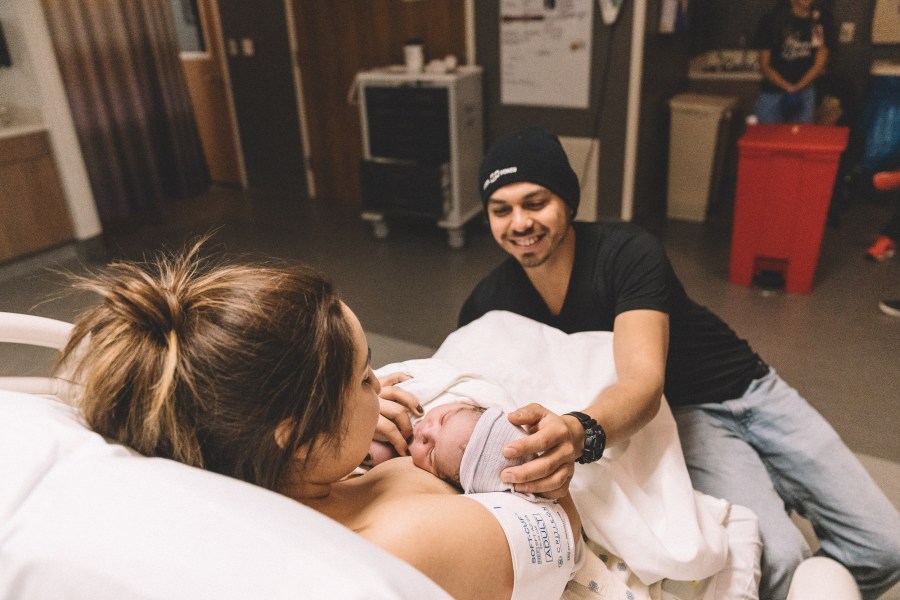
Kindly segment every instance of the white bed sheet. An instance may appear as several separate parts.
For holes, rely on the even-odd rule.
[[[72,408],[55,400],[21,393],[0,391],[0,598],[121,600],[140,599],[294,599],[303,598],[394,599],[449,598],[439,587],[412,568],[324,516],[281,495],[239,481],[168,460],[143,457],[86,429]]]

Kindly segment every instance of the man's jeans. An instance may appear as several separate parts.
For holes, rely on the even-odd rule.
[[[874,598],[900,580],[900,515],[825,419],[772,370],[765,376],[753,381],[741,398],[718,403],[673,408],[689,472],[696,490],[751,508],[758,515],[763,545],[761,599],[782,599],[786,596],[795,567],[812,553],[808,544],[788,516],[792,510],[810,520],[822,547],[817,553],[834,559],[849,569],[859,585],[864,598]]]
[[[815,115],[815,104],[816,100],[814,86],[810,85],[800,91],[792,93],[784,92],[760,92],[755,105],[754,112],[760,124],[783,123],[812,123]]]

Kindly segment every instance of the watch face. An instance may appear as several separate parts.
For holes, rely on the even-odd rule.
[[[600,433],[593,427],[585,430],[584,453],[583,458],[587,462],[593,462],[602,457],[603,452],[605,449],[605,441]]]

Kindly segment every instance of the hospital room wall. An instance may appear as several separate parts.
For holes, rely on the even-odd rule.
[[[598,219],[616,219],[622,216],[628,105],[628,95],[634,2],[625,2],[614,25],[605,25],[595,4],[589,108],[583,109],[506,105],[500,103],[500,71],[499,0],[480,0],[475,5],[477,62],[484,67],[485,110],[485,140],[488,145],[499,136],[528,124],[539,124],[565,136],[598,138],[600,142],[600,160],[598,180]],[[685,34],[670,35],[657,33],[659,2],[649,2],[646,13],[646,34],[644,39],[635,182],[633,196],[633,220],[652,228],[664,215],[668,128],[668,98],[686,89],[689,45]]]
[[[481,0],[475,2],[476,62],[485,68],[485,140],[488,144],[499,135],[527,123],[540,123],[562,135],[599,138],[600,142],[598,213],[599,218],[617,218],[621,216],[631,42],[634,3],[626,2],[614,26],[604,25],[595,4],[590,106],[585,110],[500,105],[499,99],[499,0]],[[633,214],[636,221],[646,224],[664,213],[663,207],[667,144],[660,142],[668,137],[668,97],[686,89],[688,45],[684,36],[660,35],[655,30],[659,2],[649,2],[647,12],[647,34],[644,44],[643,76]],[[86,175],[82,172],[79,189],[77,173],[66,182],[76,223],[81,220],[86,237],[100,232]],[[44,119],[69,113],[62,86],[45,98],[55,108],[44,111]],[[40,0],[0,0],[0,6],[18,6],[20,14],[41,15]],[[59,155],[70,157],[64,164],[80,163],[72,158],[80,156],[73,130],[71,138]],[[30,17],[26,25],[33,28],[40,24],[46,37],[46,25],[36,17]],[[51,124],[51,135],[62,139],[65,127]],[[41,59],[52,60],[52,51]]]
[[[0,0],[0,20],[3,24],[12,60],[12,67],[0,69],[0,103],[11,106],[14,125],[47,129],[48,134],[73,224],[76,240],[89,240],[99,235],[102,230],[86,170],[82,159],[79,145],[40,0]]]

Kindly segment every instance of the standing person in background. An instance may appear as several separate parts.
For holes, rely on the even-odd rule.
[[[759,123],[810,123],[814,120],[816,101],[814,82],[825,71],[831,49],[835,44],[831,19],[814,6],[814,0],[778,0],[778,5],[764,16],[757,31],[756,43],[759,50],[759,66],[763,78],[761,91],[756,103],[755,112]]]
[[[896,249],[896,243],[900,238],[900,169],[876,173],[873,177],[873,184],[876,189],[884,191],[892,190],[895,195],[895,206],[892,218],[881,231],[874,244],[868,249],[866,254],[867,258],[880,262],[894,256]],[[900,298],[883,299],[879,304],[879,309],[884,313],[890,316],[900,318]]]
[[[877,190],[884,192],[892,192],[895,197],[895,207],[893,215],[886,225],[882,228],[872,244],[866,251],[865,257],[876,262],[883,262],[893,257],[896,253],[897,243],[900,239],[900,169],[877,172],[873,177],[873,187]]]

